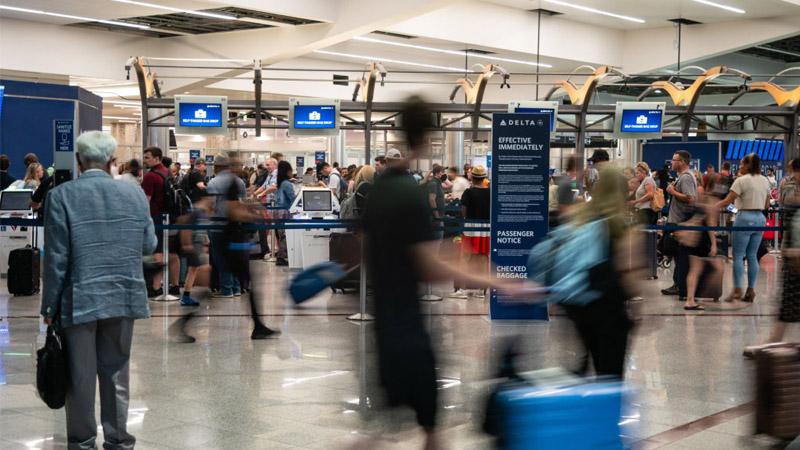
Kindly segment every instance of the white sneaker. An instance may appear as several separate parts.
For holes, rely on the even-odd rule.
[[[472,294],[473,297],[477,299],[485,299],[485,295],[484,292],[479,290],[473,293]]]
[[[458,290],[448,295],[449,298],[467,299],[468,297],[467,293],[462,289],[458,289]]]

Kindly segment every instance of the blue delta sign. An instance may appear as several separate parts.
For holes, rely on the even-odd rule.
[[[333,105],[296,105],[294,111],[294,128],[301,129],[332,129],[336,127],[336,107]]]

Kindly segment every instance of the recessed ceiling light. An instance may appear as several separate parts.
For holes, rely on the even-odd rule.
[[[716,7],[722,9],[736,13],[745,15],[746,11],[741,9],[726,5],[725,5],[707,0],[692,0],[692,1],[710,6]]]
[[[103,118],[104,120],[108,119],[115,120],[135,120],[135,118],[122,116],[118,116],[104,115]]]
[[[72,15],[66,14],[56,13],[39,10],[0,5],[0,10],[6,10],[25,13],[50,16],[55,17],[71,19],[84,22],[96,22],[111,25],[127,27],[139,29],[147,29],[151,28],[147,25],[111,20],[104,20]]]
[[[562,6],[576,9],[584,11],[607,16],[629,21],[637,23],[645,23],[645,20],[629,16],[621,15],[585,6],[570,3],[558,0],[543,0],[546,2]]]
[[[389,41],[385,40],[366,37],[354,37],[353,39],[358,41],[382,44],[428,51],[453,55],[461,57],[465,55],[486,59],[521,64],[550,68],[553,66],[549,64],[500,57],[467,51],[461,51],[444,49],[417,45],[400,42]]]
[[[237,18],[233,16],[215,13],[211,13],[200,11],[188,10],[144,2],[129,0],[111,0],[116,2],[129,4],[146,7],[165,10],[199,16],[224,20],[236,20]]]
[[[374,56],[360,55],[345,53],[322,50],[314,50],[314,53],[357,59],[372,61],[378,61],[386,63],[392,63],[412,66],[429,68],[433,69],[444,70],[463,73],[465,69],[460,68],[419,63],[399,60],[390,59]]]

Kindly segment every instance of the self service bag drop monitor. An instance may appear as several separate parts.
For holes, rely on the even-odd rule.
[[[175,134],[202,135],[214,135],[225,134],[227,130],[228,115],[227,108],[227,97],[221,96],[211,96],[179,95],[175,98]]]
[[[338,135],[340,118],[340,100],[305,98],[289,98],[289,135],[302,135],[325,136]]]
[[[617,102],[616,107],[614,137],[624,139],[659,139],[662,135],[663,125],[666,106],[666,102]]]

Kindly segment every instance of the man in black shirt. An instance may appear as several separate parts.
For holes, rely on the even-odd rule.
[[[443,167],[437,164],[433,166],[431,173],[432,177],[426,184],[426,188],[431,217],[435,227],[434,236],[440,240],[443,236],[443,230],[438,229],[444,224],[441,221],[444,214],[445,204],[445,197],[441,179],[443,172]]]
[[[8,173],[10,163],[9,159],[7,155],[3,154],[4,155],[0,155],[0,191],[7,189],[10,185],[16,181],[16,179]]]
[[[199,200],[204,195],[206,188],[205,177],[206,179],[206,164],[204,160],[198,159],[194,165],[194,169],[184,177],[182,185],[183,190],[193,203]]]
[[[409,406],[415,410],[418,424],[426,431],[426,449],[431,450],[438,448],[436,433],[437,389],[434,351],[420,311],[419,285],[424,282],[450,279],[503,289],[513,294],[522,294],[521,285],[505,282],[489,277],[460,272],[438,259],[438,246],[431,226],[430,209],[425,192],[408,175],[408,159],[387,159],[390,163],[385,172],[377,179],[369,197],[364,219],[366,235],[368,264],[375,294],[376,338],[380,381],[385,391],[390,406]],[[423,100],[413,96],[402,108],[402,122],[409,148],[408,158],[413,159],[424,156],[426,149],[425,129],[431,127],[432,114]]]

